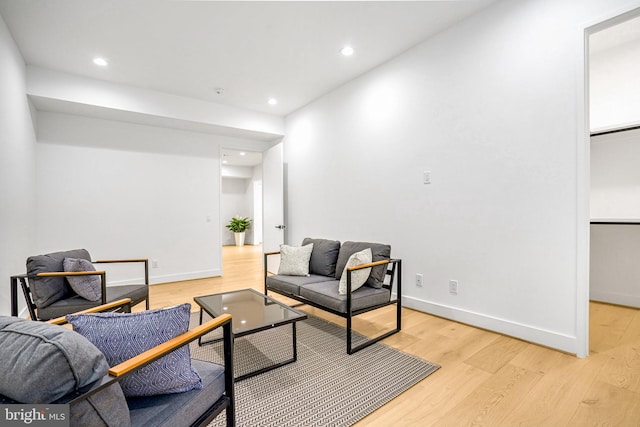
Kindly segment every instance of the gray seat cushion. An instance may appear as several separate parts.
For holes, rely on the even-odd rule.
[[[215,403],[225,393],[225,386],[224,367],[214,363],[192,359],[192,367],[202,379],[202,389],[179,393],[145,397],[127,398],[129,407],[132,426],[164,426],[171,427],[179,425],[191,425],[204,411]]]
[[[312,301],[332,310],[342,313],[346,313],[346,307],[347,295],[340,295],[338,292],[339,280],[332,280],[323,282],[310,284],[300,287],[300,296]],[[387,288],[375,288],[363,286],[352,293],[352,310],[357,310],[383,304],[389,302],[391,293]]]
[[[67,281],[64,277],[47,277],[45,278],[29,278],[30,287],[36,307],[41,308],[45,307],[59,300],[75,293],[71,289]],[[48,254],[29,257],[26,262],[27,274],[32,275],[45,272],[60,272],[64,271],[63,262],[65,258],[74,258],[91,260],[88,252],[84,249],[78,249],[69,251],[57,252]]]
[[[390,260],[391,245],[377,243],[361,242],[353,242],[347,241],[342,244],[336,266],[336,271],[335,278],[339,280],[341,277],[348,260],[352,254],[356,253],[371,247],[372,255],[372,261],[375,262],[385,260]],[[378,288],[382,288],[387,270],[387,265],[383,265],[372,268],[371,273],[365,284],[371,287]]]
[[[63,299],[56,302],[43,308],[38,308],[37,312],[39,319],[48,320],[90,308],[101,304],[101,301],[94,302],[85,299],[77,295]],[[132,305],[148,298],[148,285],[125,285],[121,286],[107,286],[107,297],[106,301],[110,302],[124,298],[131,298]]]
[[[319,239],[305,238],[302,243],[303,246],[313,242],[313,250],[311,255],[309,273],[331,277],[334,277],[336,273],[336,265],[340,249],[340,242],[335,240]]]
[[[331,279],[324,276],[317,275],[301,276],[275,275],[273,276],[268,276],[266,280],[267,287],[271,289],[293,295],[300,296],[300,287],[313,283],[324,282]]]

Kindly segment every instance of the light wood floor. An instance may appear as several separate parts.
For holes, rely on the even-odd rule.
[[[441,369],[358,423],[357,427],[372,426],[581,426],[640,426],[640,310],[591,302],[591,356],[583,359],[505,336],[408,309],[403,309],[403,331],[384,340],[386,344],[441,365]],[[249,287],[262,290],[262,264],[261,247],[247,246],[241,248],[223,247],[223,277],[155,285],[151,289],[151,303],[154,308],[190,301],[194,312],[197,308],[191,297]],[[359,317],[354,324],[360,333],[371,334],[393,325],[393,309],[380,313],[368,313]],[[309,307],[308,312],[344,324],[344,320]]]

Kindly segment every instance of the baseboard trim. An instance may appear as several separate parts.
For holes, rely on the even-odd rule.
[[[507,320],[488,315],[441,304],[422,300],[412,297],[403,296],[402,302],[405,307],[431,314],[451,320],[510,336],[530,342],[548,347],[573,354],[578,354],[578,348],[577,337],[568,335]]]
[[[640,308],[640,296],[613,292],[607,291],[595,290],[591,289],[590,294],[590,300],[601,302],[609,303],[613,304]]]

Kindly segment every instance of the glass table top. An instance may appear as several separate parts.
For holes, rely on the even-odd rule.
[[[195,297],[194,301],[205,311],[213,317],[229,312],[233,317],[232,324],[234,334],[254,331],[286,324],[307,318],[306,314],[283,304],[253,289],[246,289],[238,291]]]

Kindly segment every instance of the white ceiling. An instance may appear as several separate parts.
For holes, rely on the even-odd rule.
[[[262,153],[243,150],[222,149],[221,151],[223,164],[231,166],[235,166],[252,167],[258,165],[262,163]]]
[[[479,11],[496,0],[403,1],[356,1],[251,2],[134,0],[0,0],[0,11],[27,64],[94,78],[280,115],[285,115],[397,55],[425,39]],[[355,54],[348,58],[341,56],[338,51],[345,43],[355,47]],[[109,66],[101,69],[92,63],[93,56],[108,58]],[[277,106],[269,106],[266,101],[270,96],[279,99]],[[217,94],[215,88],[224,88],[223,94]]]

